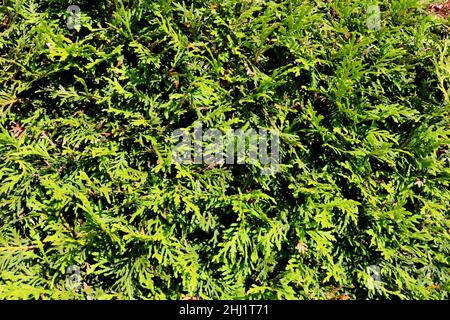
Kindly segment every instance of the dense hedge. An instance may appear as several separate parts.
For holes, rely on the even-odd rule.
[[[405,0],[378,1],[381,13],[381,28],[368,28],[366,10],[375,1],[227,0],[140,0],[76,1],[81,10],[81,28],[70,29],[66,26],[68,1],[42,0],[3,0],[0,7],[0,298],[83,299],[133,298],[178,299],[256,298],[271,299],[354,299],[377,298],[428,299],[449,298],[450,286],[450,119],[449,21],[427,14],[425,1]],[[176,164],[171,160],[172,134],[175,129],[188,128],[199,122],[210,128],[271,128],[280,135],[281,164],[278,173],[265,176],[257,165]],[[369,267],[381,270],[381,282],[373,278]],[[70,285],[81,279],[82,286]]]

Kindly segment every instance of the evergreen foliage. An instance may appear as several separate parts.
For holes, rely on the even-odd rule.
[[[428,14],[424,1],[410,0],[369,1],[365,0],[134,0],[76,1],[81,10],[80,28],[67,28],[69,0],[2,0],[0,10],[0,299],[289,299],[449,299],[450,287],[450,58],[449,26],[447,20]],[[265,176],[257,165],[226,165],[175,164],[171,158],[171,133],[178,128],[191,128],[196,122],[222,130],[241,127],[270,128],[280,135],[281,164],[278,173]],[[368,29],[366,8],[376,4],[381,8],[381,29]],[[67,284],[74,266],[80,269],[81,287],[73,288]],[[375,281],[367,269],[376,265],[381,272],[381,281]]]

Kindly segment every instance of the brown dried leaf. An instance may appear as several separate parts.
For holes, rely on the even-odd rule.
[[[418,179],[415,180],[417,181],[413,184],[419,187],[422,187],[424,183],[423,182],[422,180]]]
[[[428,11],[431,12],[435,13],[438,16],[444,18],[448,18],[450,15],[450,0],[448,0],[444,3],[440,4],[430,4],[428,7]]]
[[[12,126],[11,131],[13,133],[14,137],[18,139],[19,138],[23,135],[23,133],[25,130],[25,128],[21,127],[20,124],[16,123]]]
[[[336,297],[336,300],[349,300],[350,298],[350,296],[346,293],[341,295],[340,295]]]
[[[306,254],[307,250],[308,250],[308,246],[305,244],[299,241],[296,246],[296,248],[299,252],[299,253],[303,255]]]
[[[0,25],[0,31],[3,31],[9,24],[9,20],[10,20],[8,16],[6,14],[2,19]]]
[[[193,296],[183,295],[182,298],[182,300],[200,300],[202,299],[198,296]]]
[[[46,165],[45,169],[49,169],[51,166],[51,164],[46,160],[44,160],[44,162]]]

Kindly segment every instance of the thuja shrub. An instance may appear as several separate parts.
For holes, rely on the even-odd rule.
[[[2,0],[0,10],[0,299],[424,299],[449,299],[450,285],[450,140],[450,96],[449,21],[426,11],[428,2],[411,0],[370,1],[232,0],[113,0],[104,1]],[[264,128],[276,132],[280,140],[280,163],[277,171],[266,175],[258,164],[176,163],[171,156],[173,131],[183,128],[190,130],[199,122],[206,129]],[[66,9],[75,4],[80,11]]]

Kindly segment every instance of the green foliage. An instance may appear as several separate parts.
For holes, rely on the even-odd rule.
[[[327,299],[352,298],[449,299],[450,287],[450,68],[449,23],[426,13],[423,1],[407,0],[380,1],[382,28],[370,30],[366,24],[366,9],[374,1],[238,0],[137,0],[79,1],[82,28],[70,31],[66,26],[68,1],[2,0],[0,6],[0,299],[173,299],[200,297],[204,299]],[[275,129],[281,136],[281,170],[275,175],[262,175],[257,165],[182,165],[171,162],[171,134],[175,129],[193,126],[196,121],[221,129],[249,126]],[[67,285],[70,265],[80,267],[82,288],[74,289]],[[367,270],[370,265],[381,269],[381,282],[375,284]]]

